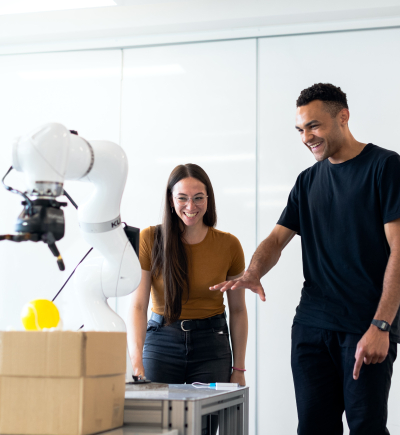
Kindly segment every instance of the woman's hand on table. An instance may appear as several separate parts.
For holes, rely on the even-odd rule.
[[[231,375],[230,382],[233,383],[237,383],[241,386],[245,386],[246,385],[245,376],[244,372],[236,370],[233,370]]]
[[[133,371],[134,376],[140,376],[144,377],[145,376],[145,372],[144,368],[143,363],[142,361],[135,361],[137,362],[131,361],[132,365]]]

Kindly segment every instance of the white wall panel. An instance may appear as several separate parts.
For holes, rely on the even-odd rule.
[[[178,164],[195,163],[203,167],[208,174],[215,190],[218,218],[218,228],[236,235],[242,243],[248,264],[255,247],[255,194],[256,190],[255,165],[256,141],[256,40],[223,42],[170,46],[124,50],[122,114],[122,145],[127,153],[130,164],[130,172],[122,210],[122,218],[131,224],[143,228],[160,223],[164,190],[171,170]],[[255,297],[248,295],[248,307],[250,326],[247,359],[247,380],[252,389],[251,404],[252,409],[251,420],[254,424],[255,358]],[[126,318],[128,300],[118,302],[119,311]]]
[[[399,79],[400,75],[400,29],[309,35],[259,39],[259,203],[258,228],[259,242],[267,236],[277,221],[286,203],[287,196],[299,173],[314,163],[314,158],[302,143],[295,129],[295,103],[302,89],[319,82],[329,82],[341,87],[347,93],[351,115],[350,129],[358,140],[376,144],[400,152],[400,142],[396,136],[396,129],[400,115],[399,97],[400,93]],[[287,434],[296,432],[297,417],[290,364],[290,329],[302,286],[302,275],[300,238],[296,236],[284,252],[278,265],[263,281],[267,295],[267,303],[259,304],[258,329],[264,333],[259,335],[258,348],[258,384],[259,434]],[[391,434],[400,435],[400,423],[398,411],[400,404],[400,374],[398,362],[395,366],[389,409],[389,427]]]
[[[0,57],[0,118],[2,122],[2,138],[0,142],[0,173],[2,177],[11,164],[12,141],[14,137],[24,134],[46,122],[60,122],[70,129],[76,130],[86,139],[107,139],[119,143],[119,124],[121,65],[121,51],[103,51],[38,54]],[[40,298],[52,298],[89,248],[80,237],[75,208],[70,204],[65,208],[66,236],[57,244],[66,264],[66,271],[60,272],[52,255],[45,244],[26,242],[18,244],[6,241],[0,242],[0,328],[4,330],[9,324],[19,329],[22,325],[19,318],[22,306],[30,300]],[[2,212],[0,216],[0,234],[13,232],[14,223],[22,209],[20,197],[0,188],[0,199]],[[56,301],[66,326],[75,329],[83,323],[74,296],[72,280]],[[91,189],[90,185],[68,181],[64,187],[79,205]],[[13,171],[5,182],[24,189],[23,176]]]

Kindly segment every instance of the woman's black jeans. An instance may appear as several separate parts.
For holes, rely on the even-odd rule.
[[[228,328],[224,314],[219,315],[206,319],[191,321],[179,321],[169,326],[163,326],[164,321],[163,316],[153,313],[148,321],[146,337],[143,353],[143,363],[146,377],[152,381],[171,384],[178,384],[198,382],[208,383],[215,382],[229,382],[232,369],[232,357],[230,345]]]

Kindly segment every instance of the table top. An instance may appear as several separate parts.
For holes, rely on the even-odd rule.
[[[176,429],[170,429],[152,428],[144,426],[140,426],[124,425],[123,427],[115,429],[110,431],[104,432],[100,435],[162,435],[179,435],[178,430]]]
[[[147,384],[126,384],[125,399],[154,400],[177,400],[194,401],[203,399],[214,398],[217,396],[221,396],[248,389],[248,387],[239,387],[223,389],[218,389],[206,387],[195,387],[190,384],[168,384],[151,383]]]

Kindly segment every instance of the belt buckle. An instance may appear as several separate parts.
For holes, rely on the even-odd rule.
[[[189,321],[191,320],[184,320],[182,321],[181,322],[181,329],[185,332],[190,332],[190,328],[189,330],[186,330],[184,327],[184,322]]]

